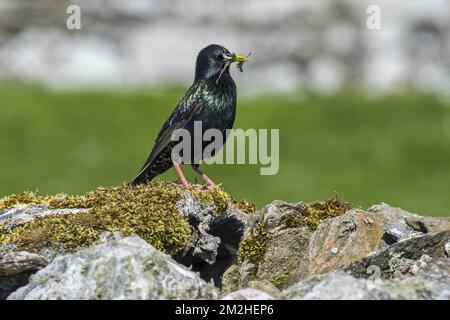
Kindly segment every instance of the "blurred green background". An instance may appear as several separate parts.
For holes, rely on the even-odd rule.
[[[247,199],[260,207],[276,199],[291,201],[309,201],[334,197],[336,193],[343,199],[363,208],[382,202],[426,215],[450,215],[450,100],[431,94],[405,91],[389,95],[377,96],[347,91],[330,95],[302,92],[287,94],[246,97],[239,97],[235,128],[280,128],[280,166],[278,174],[271,176],[260,176],[260,165],[212,165],[203,167],[216,182],[222,182],[225,190],[238,199]],[[0,87],[0,196],[30,190],[38,190],[41,194],[65,192],[70,193],[83,193],[99,186],[117,185],[130,180],[141,167],[151,148],[156,134],[185,90],[178,88],[87,91],[51,91],[35,85],[3,83]],[[157,179],[177,179],[172,170]],[[191,169],[185,167],[192,182],[196,178]]]

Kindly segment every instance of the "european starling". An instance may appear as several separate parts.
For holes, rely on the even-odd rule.
[[[234,122],[236,110],[236,86],[229,72],[230,65],[236,61],[241,70],[242,63],[248,60],[242,55],[231,53],[220,45],[212,44],[202,49],[197,56],[194,82],[179,102],[170,116],[162,127],[156,139],[155,144],[151,152],[140,171],[131,183],[135,185],[147,182],[166,171],[173,166],[177,172],[184,187],[189,189],[191,186],[182,172],[180,165],[172,159],[172,148],[179,142],[170,140],[174,129],[187,129],[194,140],[194,121],[201,121],[202,129],[202,134],[209,129],[218,129],[222,134],[222,142],[226,140],[226,130],[232,128]],[[193,168],[205,181],[209,187],[214,187],[215,183],[200,169],[199,164],[192,161],[191,164]],[[198,159],[199,155],[192,154],[192,158]],[[208,144],[203,142],[202,149]],[[199,158],[203,159],[203,150]]]

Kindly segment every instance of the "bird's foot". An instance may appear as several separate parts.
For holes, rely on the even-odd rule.
[[[218,185],[214,184],[205,184],[201,185],[197,184],[193,184],[192,186],[191,184],[191,190],[194,189],[199,191],[206,192],[214,189],[219,187],[221,184]]]
[[[217,184],[213,183],[209,183],[205,185],[206,190],[210,190],[218,188],[221,188],[222,184],[222,183]]]
[[[206,187],[209,191],[210,190],[214,189],[218,187],[219,186],[214,183],[207,183]]]
[[[188,190],[191,190],[193,187],[193,185],[186,181],[183,181],[182,179],[181,183],[183,187],[184,188]]]

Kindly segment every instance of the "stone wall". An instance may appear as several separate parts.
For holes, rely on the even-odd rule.
[[[252,56],[242,75],[233,72],[242,92],[286,91],[304,88],[328,91],[348,86],[357,86],[370,89],[391,90],[410,87],[436,91],[448,91],[450,87],[450,2],[443,0],[414,0],[392,1],[342,0],[338,1],[256,0],[243,1],[233,0],[208,2],[200,0],[187,1],[175,0],[171,1],[139,0],[130,1],[112,0],[95,1],[87,0],[0,0],[0,78],[19,78],[42,82],[54,87],[156,85],[172,83],[186,85],[192,81],[195,56],[199,49],[210,43],[218,43],[245,54],[251,50]],[[66,9],[69,4],[78,4],[81,9],[81,30],[66,30]],[[372,3],[381,8],[381,30],[368,30],[366,26],[367,8]]]

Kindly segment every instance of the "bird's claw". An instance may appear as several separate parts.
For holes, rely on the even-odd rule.
[[[187,182],[183,182],[181,183],[183,187],[184,188],[188,190],[191,190],[193,188],[192,184],[191,184]]]
[[[208,190],[217,189],[215,188],[220,188],[222,185],[222,183],[217,184],[213,183],[211,184],[207,184],[207,186],[206,186]]]
[[[204,184],[202,185],[197,184],[191,185],[190,188],[186,188],[192,190],[194,189],[200,191],[209,191],[219,187],[221,184],[218,185],[214,184]]]

